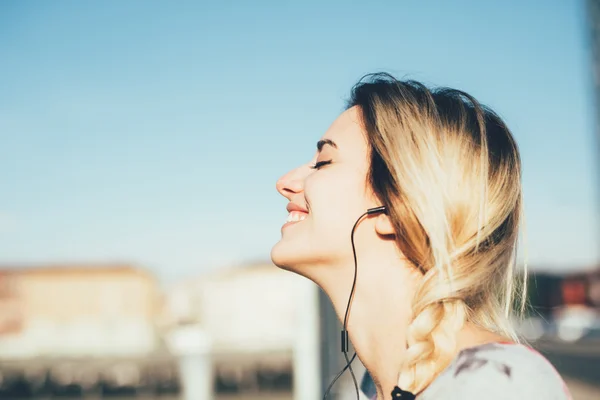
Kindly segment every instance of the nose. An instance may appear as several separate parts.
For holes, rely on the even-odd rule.
[[[276,188],[278,192],[289,200],[290,200],[293,195],[303,192],[304,178],[301,172],[299,167],[287,173],[277,180],[276,184]]]

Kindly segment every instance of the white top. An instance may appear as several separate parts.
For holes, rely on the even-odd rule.
[[[524,345],[508,343],[489,343],[462,350],[445,370],[421,393],[417,396],[415,400],[505,400],[509,399],[530,400],[573,400],[562,378],[548,360],[538,352]]]

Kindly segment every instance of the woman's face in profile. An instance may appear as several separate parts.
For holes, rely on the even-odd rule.
[[[366,178],[369,166],[368,149],[366,138],[361,125],[358,111],[355,106],[341,114],[333,123],[318,143],[318,150],[309,163],[300,166],[288,172],[277,181],[277,190],[288,199],[288,222],[283,225],[281,232],[281,240],[272,248],[271,257],[276,265],[299,273],[309,278],[318,278],[318,270],[312,270],[310,266],[337,265],[346,265],[353,262],[350,235],[354,223],[368,208],[378,206],[366,184]],[[354,240],[358,242],[359,230],[357,229]]]

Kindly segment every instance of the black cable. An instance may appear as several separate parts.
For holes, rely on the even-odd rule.
[[[327,389],[325,393],[324,400],[328,396],[329,392],[337,380],[348,368],[350,364],[348,363],[338,374],[331,383]],[[350,361],[351,364],[353,362],[356,356],[356,351]]]
[[[354,233],[358,224],[365,215],[378,213],[379,212],[385,212],[385,208],[384,206],[369,209],[357,219],[352,229],[351,236],[351,241],[353,252],[355,269],[353,283],[346,310],[344,320],[342,334],[342,351],[346,360],[347,364],[342,370],[334,379],[327,389],[322,400],[326,400],[331,389],[335,383],[343,374],[349,368],[356,390],[357,400],[359,400],[359,390],[357,381],[351,365],[357,355],[355,351],[351,360],[348,359],[348,343],[349,341],[347,329],[347,322],[351,303],[353,298],[357,277],[357,259],[354,241]]]

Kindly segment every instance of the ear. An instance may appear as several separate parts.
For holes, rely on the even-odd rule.
[[[376,232],[380,235],[387,236],[395,234],[393,226],[390,218],[386,213],[382,213],[377,215],[375,222],[375,228]]]

